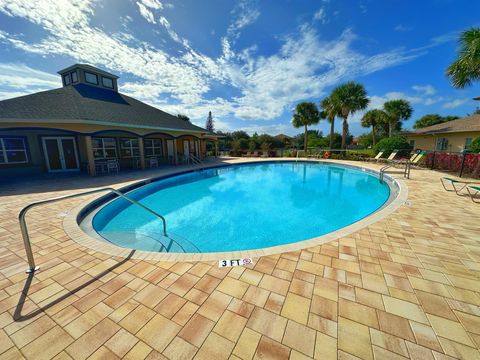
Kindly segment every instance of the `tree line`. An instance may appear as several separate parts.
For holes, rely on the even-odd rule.
[[[362,84],[351,81],[338,86],[325,98],[319,102],[319,107],[313,102],[302,102],[296,105],[292,119],[292,125],[297,128],[304,127],[304,148],[306,151],[308,144],[308,126],[318,124],[322,119],[326,119],[330,124],[330,141],[329,145],[330,149],[334,149],[335,120],[339,117],[342,121],[342,132],[341,149],[346,149],[349,132],[348,118],[356,112],[365,110],[368,106],[370,101],[365,88]],[[403,99],[397,99],[388,101],[384,104],[383,109],[375,109],[367,111],[362,118],[362,126],[371,128],[372,142],[374,146],[376,142],[376,134],[380,126],[388,135],[388,137],[392,137],[395,131],[401,130],[401,122],[410,118],[412,114],[413,110],[409,102]]]

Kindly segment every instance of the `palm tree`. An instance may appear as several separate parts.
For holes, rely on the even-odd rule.
[[[372,145],[374,146],[376,143],[376,129],[377,125],[384,124],[388,123],[388,116],[385,111],[378,109],[373,109],[365,113],[361,120],[362,127],[372,127]]]
[[[393,132],[394,127],[400,122],[408,119],[411,117],[413,110],[410,104],[407,100],[401,99],[396,100],[391,100],[384,103],[384,111],[388,114],[389,133],[389,137],[391,137]]]
[[[348,133],[348,124],[347,120],[349,116],[357,111],[365,109],[368,105],[369,101],[366,91],[363,85],[352,81],[341,85],[334,89],[331,94],[330,97],[340,111],[339,114],[343,119],[342,144],[342,149],[346,149],[346,140]]]
[[[459,88],[463,88],[471,85],[473,81],[480,80],[480,28],[471,28],[462,32],[459,39],[459,43],[460,47],[457,58],[447,69],[446,74],[449,76],[454,87]]]
[[[305,131],[304,134],[304,150],[307,151],[307,127],[311,125],[316,124],[320,121],[320,114],[318,109],[315,103],[309,102],[303,102],[296,105],[292,120],[292,125],[296,128],[304,127]]]
[[[336,103],[330,98],[332,97],[326,97],[320,102],[320,106],[322,109],[321,113],[321,117],[322,119],[326,119],[329,121],[330,125],[330,142],[329,146],[331,150],[333,149],[334,131],[334,121],[336,116],[340,113],[340,109],[338,108]]]

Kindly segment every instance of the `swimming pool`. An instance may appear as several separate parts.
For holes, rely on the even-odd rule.
[[[162,222],[153,215],[123,199],[115,199],[98,209],[91,220],[92,227],[102,238],[121,247],[158,252],[174,252],[203,253],[248,250],[293,243],[321,236],[357,222],[384,206],[390,197],[390,187],[368,171],[352,167],[320,162],[284,162],[277,161],[224,166],[177,175],[155,181],[128,192],[129,196],[166,217],[168,236],[163,236]]]

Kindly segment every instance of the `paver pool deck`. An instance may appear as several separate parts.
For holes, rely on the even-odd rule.
[[[169,262],[116,257],[81,246],[67,235],[63,228],[63,220],[66,214],[87,199],[77,198],[33,209],[27,217],[36,262],[42,269],[31,278],[23,271],[28,267],[17,217],[21,208],[30,202],[104,186],[120,187],[143,179],[180,169],[167,168],[96,178],[80,176],[24,180],[0,185],[0,359],[100,359],[128,358],[133,359],[353,359],[480,359],[480,206],[469,199],[444,191],[438,179],[444,174],[428,170],[412,170],[411,180],[406,180],[409,201],[387,217],[347,236],[322,245],[301,250],[256,258],[253,267],[219,268],[216,261],[194,262]],[[352,164],[379,170],[378,164],[352,162]]]

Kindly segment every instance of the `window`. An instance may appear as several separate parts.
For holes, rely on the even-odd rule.
[[[85,78],[86,82],[93,84],[98,85],[98,79],[97,75],[92,73],[86,72],[85,73]]]
[[[411,140],[410,139],[409,144],[412,148],[413,150],[415,147],[415,140]]]
[[[121,138],[120,141],[121,154],[122,158],[127,158],[136,157],[140,156],[140,152],[138,139],[134,138]]]
[[[92,140],[92,146],[95,159],[108,159],[117,158],[117,153],[116,142],[114,138],[103,138],[93,137]]]
[[[464,150],[468,150],[472,142],[472,138],[467,138],[465,139]]]
[[[160,156],[162,156],[163,152],[162,147],[162,141],[159,139],[145,139],[144,142],[145,153],[145,157]]]
[[[72,83],[74,83],[78,82],[78,75],[76,71],[74,72],[72,72],[71,75]]]
[[[69,85],[71,82],[70,78],[70,74],[67,74],[63,76],[64,82],[65,85]]]
[[[447,150],[448,144],[448,139],[446,138],[439,138],[437,139],[436,150],[438,151],[442,151]]]
[[[28,163],[28,159],[26,145],[24,138],[5,137],[0,139],[0,164],[17,164]]]
[[[103,86],[109,88],[113,89],[113,80],[111,78],[105,77],[102,76],[102,82]]]

